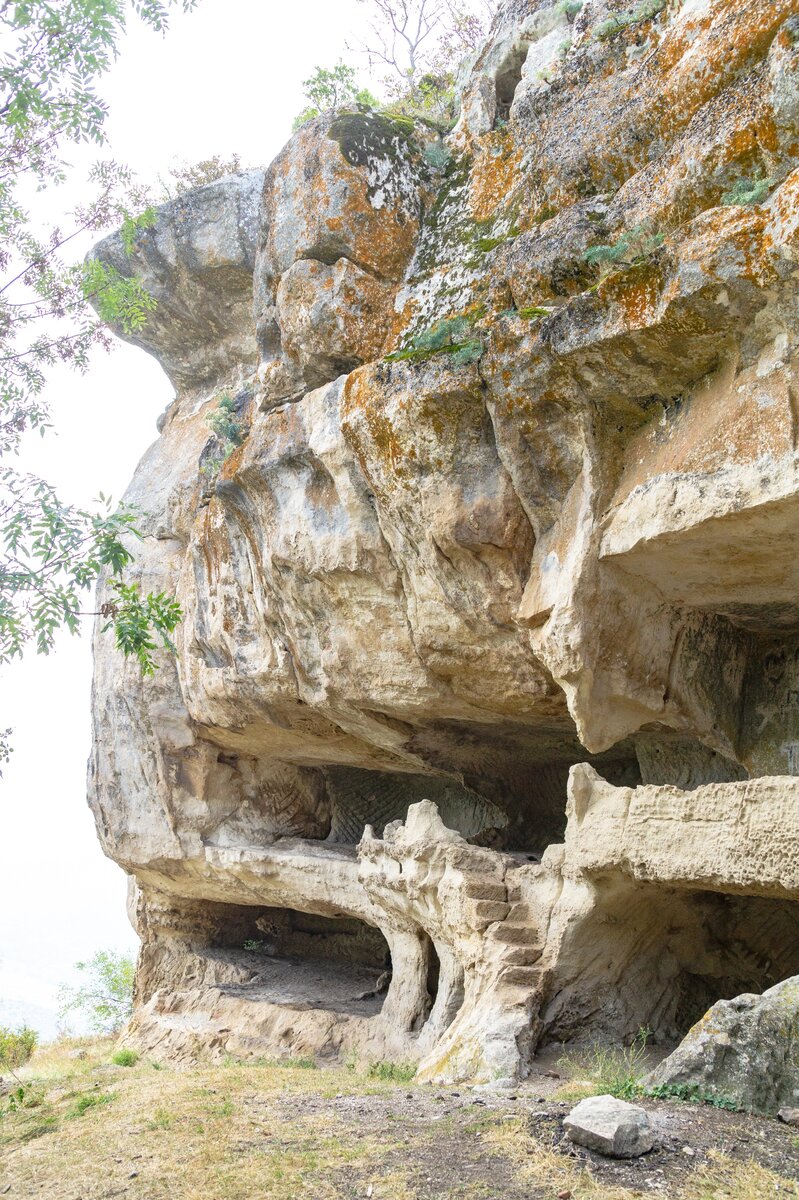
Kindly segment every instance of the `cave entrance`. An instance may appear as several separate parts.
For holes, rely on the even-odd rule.
[[[649,1030],[655,1043],[670,1045],[678,1042],[715,1002],[747,993],[759,993],[799,972],[799,902],[699,890],[667,888],[609,877],[595,881],[596,905],[564,941],[549,1000],[541,1014],[546,1029],[545,1040],[630,1042],[643,1028]]]
[[[507,122],[516,91],[521,81],[524,66],[529,49],[529,43],[523,41],[509,53],[500,66],[495,77],[496,97],[496,108],[495,127],[500,122]]]
[[[670,948],[680,967],[675,979],[674,1027],[681,1038],[714,1002],[747,993],[760,993],[791,976],[799,974],[799,902],[715,893],[703,891],[689,894],[681,906],[680,926],[669,928]]]
[[[355,917],[331,917],[285,908],[213,904],[205,908],[206,933],[204,955],[229,966],[232,982],[220,985],[224,991],[252,1001],[264,1001],[285,1006],[307,1006],[359,1016],[373,1016],[381,1010],[390,977],[391,957],[388,944],[380,930]]]
[[[366,824],[371,825],[376,835],[381,838],[388,824],[395,821],[405,821],[410,805],[425,799],[435,802],[444,824],[462,834],[466,839],[483,843],[497,837],[507,822],[506,814],[480,792],[452,779],[424,775],[380,772],[358,768],[330,767],[325,770],[328,794],[331,802],[331,830],[327,841],[338,844],[355,845],[361,840]]]
[[[438,995],[441,970],[441,963],[434,942],[428,938],[427,971],[427,991],[430,999],[431,1007],[434,1003]]]

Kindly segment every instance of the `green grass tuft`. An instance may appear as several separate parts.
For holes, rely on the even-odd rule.
[[[385,362],[415,361],[422,362],[440,354],[448,354],[455,366],[464,366],[477,362],[484,352],[484,346],[481,338],[475,336],[474,327],[474,318],[465,314],[443,319],[414,336],[408,345],[386,356]]]
[[[629,1046],[619,1048],[595,1044],[584,1053],[564,1056],[560,1063],[578,1083],[577,1090],[582,1094],[611,1095],[624,1100],[629,1100],[642,1094],[643,1089],[641,1081],[647,1067],[646,1045],[650,1030],[642,1028]]]
[[[90,1109],[107,1105],[111,1103],[115,1098],[113,1093],[90,1092],[79,1095],[74,1104],[67,1114],[68,1118],[75,1118],[83,1116]]]
[[[630,9],[620,13],[613,14],[600,23],[594,30],[594,39],[602,41],[607,40],[613,37],[624,29],[655,18],[661,12],[665,9],[667,0],[640,0],[642,1]]]
[[[305,1056],[297,1056],[278,1059],[274,1060],[274,1065],[281,1068],[290,1069],[315,1070],[319,1067],[316,1061],[313,1057]]]
[[[367,1072],[368,1078],[384,1081],[395,1082],[409,1082],[416,1076],[417,1064],[410,1062],[396,1062],[388,1060],[382,1060],[371,1063]]]
[[[626,231],[612,244],[600,244],[588,247],[583,255],[583,261],[592,266],[599,266],[606,274],[614,268],[627,268],[638,265],[655,253],[664,245],[665,237],[661,232],[653,232],[644,225],[638,225]]]
[[[118,1066],[129,1067],[135,1066],[139,1059],[138,1053],[132,1049],[122,1049],[113,1054],[111,1062]]]

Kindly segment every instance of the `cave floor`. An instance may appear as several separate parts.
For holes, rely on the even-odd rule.
[[[23,1073],[26,1089],[21,1107],[10,1112],[9,1095],[0,1096],[0,1197],[44,1196],[58,1200],[295,1200],[551,1200],[626,1200],[630,1197],[660,1195],[672,1200],[760,1200],[768,1196],[799,1196],[799,1141],[795,1131],[772,1120],[692,1105],[643,1101],[657,1123],[658,1145],[652,1153],[630,1163],[617,1163],[576,1149],[563,1140],[561,1119],[570,1106],[557,1071],[541,1069],[516,1091],[503,1092],[459,1086],[420,1085],[403,1079],[399,1063],[382,1069],[396,1078],[374,1078],[374,1070],[316,1067],[308,1061],[175,1069],[144,1059],[132,1067],[114,1066],[110,1040],[42,1048]]]
[[[300,1008],[318,1008],[341,1014],[369,1017],[380,1011],[384,996],[358,998],[373,990],[383,971],[382,967],[371,967],[319,958],[275,957],[263,955],[257,965],[258,977],[248,984],[225,984],[218,987],[222,994],[246,1001]]]

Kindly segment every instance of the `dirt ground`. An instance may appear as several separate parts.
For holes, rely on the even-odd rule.
[[[131,1067],[113,1066],[110,1043],[92,1043],[85,1058],[74,1058],[75,1048],[40,1052],[26,1071],[27,1088],[20,1107],[9,1112],[9,1094],[0,1099],[0,1197],[45,1196],[54,1200],[244,1200],[341,1200],[363,1196],[370,1200],[628,1200],[634,1196],[663,1196],[679,1200],[763,1200],[767,1197],[799,1197],[799,1131],[773,1121],[701,1106],[644,1100],[658,1134],[656,1149],[636,1161],[616,1162],[574,1147],[563,1135],[562,1120],[573,1104],[557,1095],[564,1081],[542,1071],[514,1091],[435,1086],[371,1077],[367,1069],[316,1068],[303,1061],[290,1066],[237,1064],[176,1070],[144,1060]]]

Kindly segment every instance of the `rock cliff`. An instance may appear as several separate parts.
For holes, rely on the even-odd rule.
[[[541,1039],[629,1035],[645,1024],[662,1040],[680,1036],[716,1000],[763,989],[799,971],[799,16],[795,0],[732,4],[719,0],[506,0],[464,87],[459,124],[446,138],[390,114],[336,112],[304,125],[267,170],[221,180],[166,204],[129,254],[114,235],[95,252],[154,293],[159,306],[135,341],[159,360],[178,392],[125,497],[138,507],[144,535],[130,579],[177,594],[185,613],[175,655],[146,680],[97,634],[90,795],[103,848],[131,875],[142,948],[131,1038],[162,1053],[358,1053],[419,1058],[423,1076],[453,1079],[522,1074]]]

